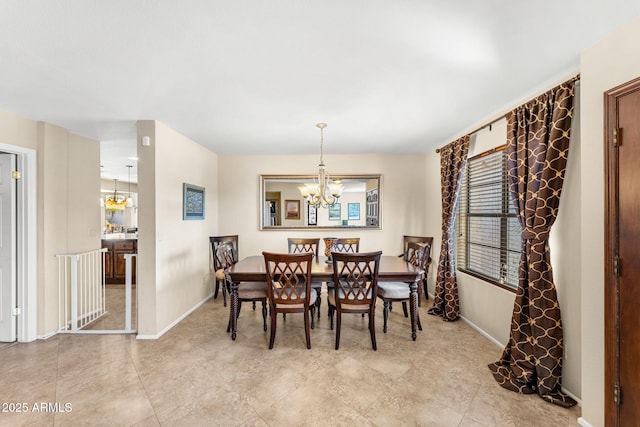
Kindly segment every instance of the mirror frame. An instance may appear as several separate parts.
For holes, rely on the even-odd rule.
[[[260,175],[259,177],[259,191],[258,198],[259,208],[258,225],[260,231],[281,230],[306,230],[310,231],[317,230],[345,230],[349,229],[368,230],[382,230],[382,223],[383,178],[383,174],[348,174],[332,175],[332,179],[340,180],[357,179],[374,179],[378,180],[378,222],[376,226],[308,226],[268,226],[264,225],[264,209],[266,198],[266,180],[281,179],[296,181],[313,180],[315,176],[313,175],[292,174],[286,175]],[[366,205],[363,211],[366,216]],[[301,209],[302,213],[305,209]]]

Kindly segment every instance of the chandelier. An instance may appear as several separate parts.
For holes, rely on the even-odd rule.
[[[323,131],[327,124],[323,123],[319,123],[315,125],[320,129],[320,156],[319,171],[317,177],[314,177],[314,182],[298,187],[307,204],[316,207],[325,207],[333,206],[339,199],[343,190],[342,184],[338,181],[332,180],[326,170],[323,158]]]
[[[125,210],[126,204],[126,198],[123,196],[118,194],[117,187],[117,179],[114,179],[114,192],[112,196],[107,197],[104,203],[104,206],[106,210],[116,211]]]

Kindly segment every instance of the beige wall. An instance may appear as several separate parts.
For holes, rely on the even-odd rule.
[[[383,174],[383,197],[383,230],[281,230],[259,230],[259,174],[314,174],[317,170],[318,156],[241,156],[221,155],[219,164],[220,194],[220,234],[238,234],[240,257],[260,255],[263,250],[287,252],[286,237],[324,237],[328,236],[347,237],[361,237],[361,251],[383,250],[384,254],[398,254],[402,252],[402,235],[432,233],[438,231],[425,229],[426,207],[423,196],[426,186],[423,155],[324,155],[328,171],[333,175],[350,174]],[[362,205],[361,215],[367,213]]]
[[[37,150],[38,172],[38,256],[38,336],[48,336],[58,329],[58,266],[55,254],[76,253],[93,250],[100,248],[100,208],[95,196],[100,190],[100,150],[98,142],[71,134],[65,129],[39,121]]]
[[[582,186],[581,214],[582,230],[582,312],[582,418],[594,426],[604,426],[604,220],[604,144],[603,135],[604,123],[603,92],[640,76],[640,30],[640,17],[636,17],[628,24],[581,54],[582,138],[581,156]]]
[[[38,123],[10,112],[0,110],[0,142],[34,150],[37,148]]]
[[[208,236],[216,234],[218,222],[218,181],[217,155],[209,150],[156,121],[142,121],[138,123],[139,222],[138,247],[139,267],[139,313],[138,330],[140,335],[150,337],[161,334],[187,313],[211,295],[213,287],[209,275],[209,247]],[[205,188],[205,220],[182,220],[183,182]],[[151,146],[142,146],[140,140],[143,135],[151,137]]]

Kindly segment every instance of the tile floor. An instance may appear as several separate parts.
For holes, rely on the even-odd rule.
[[[27,344],[14,344],[0,349],[0,393],[5,410],[12,409],[4,404],[26,404],[26,413],[0,412],[0,426],[236,426],[399,426],[576,426],[580,408],[564,409],[545,402],[536,395],[521,395],[502,389],[493,379],[486,365],[500,356],[502,350],[462,321],[448,323],[426,314],[430,302],[423,302],[420,312],[424,329],[415,342],[410,339],[410,325],[399,309],[391,313],[388,334],[382,334],[382,309],[376,313],[378,351],[371,350],[366,320],[358,315],[345,315],[340,349],[336,351],[324,303],[320,321],[312,332],[312,350],[306,350],[301,315],[288,315],[286,321],[279,320],[274,350],[268,350],[268,332],[263,332],[260,311],[244,306],[240,316],[238,338],[234,343],[226,332],[228,310],[219,298],[207,302],[158,340],[136,340],[134,335],[59,335]]]

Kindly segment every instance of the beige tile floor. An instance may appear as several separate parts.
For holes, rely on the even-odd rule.
[[[207,302],[158,340],[136,340],[134,335],[58,335],[46,340],[0,348],[0,392],[2,403],[26,403],[26,413],[0,413],[0,426],[213,426],[291,426],[295,425],[324,426],[576,426],[580,408],[564,409],[547,403],[535,395],[521,395],[502,389],[493,379],[486,365],[500,356],[502,350],[462,321],[448,323],[426,314],[430,302],[424,302],[420,310],[424,329],[415,342],[410,339],[410,326],[399,308],[392,313],[388,334],[382,334],[382,310],[379,306],[377,321],[378,352],[371,349],[366,323],[359,315],[345,316],[340,350],[334,350],[334,332],[330,330],[325,306],[320,320],[312,334],[312,350],[305,349],[301,315],[288,315],[286,321],[279,320],[274,350],[268,350],[268,333],[263,332],[260,312],[244,306],[240,317],[238,338],[234,343],[226,332],[228,312],[220,299]],[[51,404],[48,411],[36,412],[42,402]]]
[[[88,325],[85,329],[90,330],[124,330],[126,325],[125,320],[125,285],[121,284],[109,284],[105,286],[105,303],[106,314]],[[137,322],[136,285],[132,285],[132,310],[131,315],[132,327],[135,331]]]

